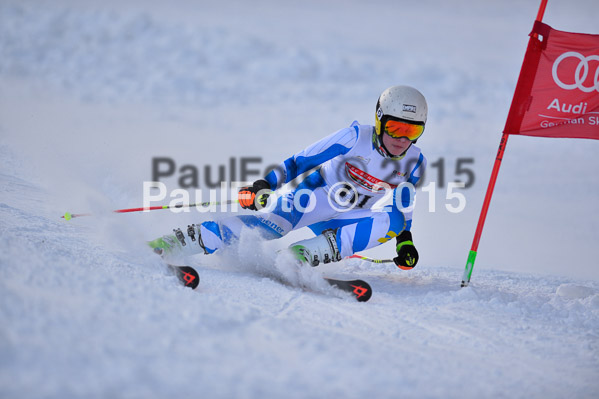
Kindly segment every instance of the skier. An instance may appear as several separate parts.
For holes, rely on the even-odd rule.
[[[300,261],[316,266],[321,262],[333,262],[396,238],[396,256],[393,260],[400,269],[411,269],[417,264],[419,256],[413,242],[411,232],[414,186],[422,176],[426,165],[426,159],[414,144],[423,133],[427,117],[427,105],[424,96],[417,90],[408,86],[392,86],[381,94],[376,105],[375,126],[362,125],[355,121],[348,127],[337,131],[287,159],[265,177],[239,190],[239,202],[242,208],[257,211],[250,215],[231,216],[217,222],[209,221],[188,226],[187,230],[175,229],[175,235],[167,235],[150,242],[150,246],[159,254],[166,255],[176,252],[190,255],[198,253],[210,254],[239,238],[242,228],[257,228],[265,239],[280,238],[291,231],[307,226],[315,233],[316,237],[297,242],[290,247]],[[293,190],[282,193],[274,200],[276,190],[308,171],[312,171]],[[372,206],[388,194],[392,192],[393,204],[376,210]]]

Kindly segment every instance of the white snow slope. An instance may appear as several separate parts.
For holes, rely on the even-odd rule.
[[[378,1],[226,2],[90,1],[60,0],[52,2],[0,0],[0,398],[397,398],[599,398],[599,290],[598,145],[596,141],[510,137],[482,240],[471,286],[460,290],[459,283],[538,1]],[[392,84],[411,84],[427,95],[430,111],[427,129],[419,144],[430,161],[426,182],[437,182],[434,204],[426,192],[419,192],[413,232],[422,260],[412,272],[354,260],[312,269],[297,269],[274,252],[310,234],[300,230],[274,242],[260,242],[251,232],[224,254],[184,260],[199,270],[202,282],[196,292],[179,286],[144,242],[191,223],[223,217],[221,212],[111,214],[110,209],[142,206],[142,182],[151,179],[152,157],[171,157],[179,167],[190,163],[199,169],[201,190],[221,166],[229,174],[229,158],[263,157],[250,179],[258,178],[267,167],[355,120],[372,124],[377,95]],[[544,21],[561,30],[595,33],[599,8],[594,0],[549,1]],[[456,174],[457,159],[473,158],[474,186],[461,191],[468,202],[462,213],[447,211],[446,183],[466,176]],[[361,304],[323,284],[320,275],[367,279],[375,291],[371,301]],[[392,257],[392,243],[364,253],[374,257]],[[92,212],[95,216],[63,221],[63,212]],[[170,190],[178,188],[178,174],[165,180]],[[441,158],[444,162],[443,186],[438,177]]]

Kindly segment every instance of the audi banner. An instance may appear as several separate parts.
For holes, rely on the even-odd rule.
[[[533,29],[504,131],[504,133],[533,136],[599,139],[599,35],[572,33],[555,30],[543,23],[536,21]]]

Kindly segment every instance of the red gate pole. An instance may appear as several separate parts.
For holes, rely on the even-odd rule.
[[[501,139],[485,197],[473,241],[468,257],[464,273],[462,278],[461,287],[465,287],[469,284],[473,269],[483,228],[499,171],[509,135],[506,131],[509,130],[508,125],[512,113],[515,109],[522,96],[522,89],[518,89],[523,86],[523,82],[528,79],[530,84],[532,84],[530,77],[525,70],[526,63],[526,55],[520,73],[517,85],[508,116],[508,120]],[[541,0],[540,7],[535,21],[542,22],[543,17],[548,0]],[[526,54],[529,54],[537,39],[537,35],[533,33],[529,41]],[[525,96],[527,97],[530,93],[530,88]]]

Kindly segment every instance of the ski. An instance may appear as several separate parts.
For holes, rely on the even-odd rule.
[[[372,289],[368,283],[364,281],[359,279],[353,280],[341,280],[328,278],[324,278],[330,285],[339,289],[350,293],[354,296],[357,301],[362,302],[366,302],[371,298],[372,294]]]
[[[198,287],[200,280],[199,274],[197,272],[193,267],[189,266],[180,266],[169,264],[168,263],[168,267],[171,272],[173,272],[178,279],[185,287],[189,287],[194,290]]]
[[[368,283],[363,280],[358,279],[354,280],[343,280],[328,278],[323,278],[332,286],[336,288],[349,293],[353,295],[358,302],[367,302],[372,296],[372,289]],[[198,272],[192,266],[182,266],[167,264],[168,268],[178,279],[184,286],[195,290],[199,286],[200,280]]]

